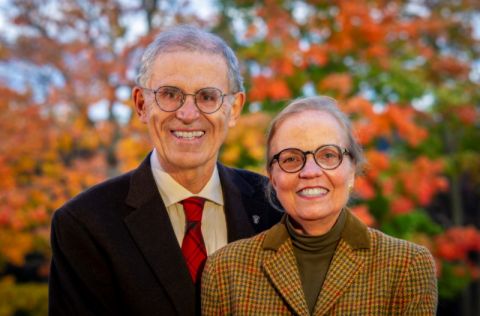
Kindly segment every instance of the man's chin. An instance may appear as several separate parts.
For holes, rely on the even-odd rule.
[[[205,168],[212,167],[215,165],[216,161],[215,159],[207,159],[204,157],[195,157],[196,155],[189,153],[181,154],[169,158],[167,164],[171,167],[176,170],[189,170]],[[162,166],[164,165],[162,162]]]

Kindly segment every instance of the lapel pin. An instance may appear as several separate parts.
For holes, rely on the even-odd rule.
[[[253,215],[252,217],[254,224],[258,224],[260,220],[260,216],[256,215]]]

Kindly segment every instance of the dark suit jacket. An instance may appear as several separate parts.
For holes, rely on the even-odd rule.
[[[198,302],[191,279],[164,205],[155,183],[151,170],[149,156],[137,169],[97,185],[75,197],[55,212],[52,222],[51,243],[53,253],[49,284],[49,315],[195,315]],[[224,197],[229,242],[251,236],[270,227],[280,219],[281,213],[273,209],[265,199],[264,188],[266,178],[250,172],[226,167],[218,163],[218,169]]]

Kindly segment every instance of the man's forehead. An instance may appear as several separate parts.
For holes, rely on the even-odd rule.
[[[150,80],[152,85],[175,85],[176,81],[187,82],[192,85],[200,84],[198,88],[211,87],[215,87],[223,90],[228,88],[228,68],[226,63],[222,56],[217,54],[209,55],[203,53],[186,51],[163,53],[158,55],[150,69]]]

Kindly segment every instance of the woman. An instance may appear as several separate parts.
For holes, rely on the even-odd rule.
[[[355,180],[355,175],[363,163],[362,150],[353,137],[349,120],[337,107],[333,99],[325,97],[313,97],[296,100],[286,107],[272,122],[267,143],[268,172],[274,204],[280,203],[286,214],[280,223],[257,236],[230,244],[217,252],[208,259],[202,278],[202,314],[209,315],[434,315],[437,303],[437,292],[435,270],[433,258],[426,248],[388,236],[376,230],[367,227],[351,214],[346,205]]]

